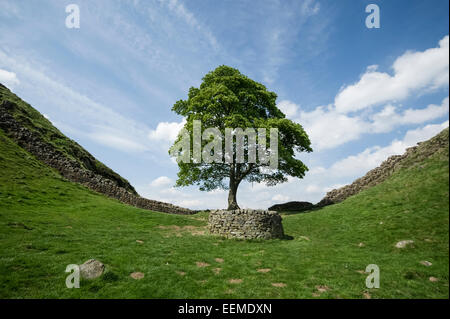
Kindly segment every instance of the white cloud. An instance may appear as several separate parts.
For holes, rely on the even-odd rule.
[[[187,120],[183,119],[180,123],[174,122],[159,122],[155,130],[151,130],[148,135],[148,139],[155,141],[160,141],[171,142],[175,141],[178,135],[178,134],[185,124]]]
[[[204,203],[200,200],[196,199],[190,199],[192,200],[187,199],[186,200],[176,201],[177,205],[184,207],[188,207],[190,208],[194,207],[194,208],[202,205]]]
[[[181,196],[186,196],[180,190],[175,188],[176,187],[171,187],[169,188],[164,188],[160,190],[160,193],[163,194],[168,194],[174,196],[172,195]],[[163,184],[163,186],[167,186],[167,184]]]
[[[378,166],[390,156],[403,154],[407,148],[415,145],[419,142],[427,140],[434,136],[448,126],[449,122],[447,121],[440,124],[432,124],[413,130],[408,130],[403,139],[404,140],[395,140],[389,145],[384,147],[376,146],[368,148],[359,154],[350,156],[337,162],[330,167],[328,174],[338,177],[353,176],[357,176],[365,174],[368,171]]]
[[[331,105],[327,107],[321,106],[310,112],[300,112],[299,117],[296,121],[303,125],[313,144],[313,150],[318,151],[334,148],[347,142],[359,139],[362,134],[383,133],[389,132],[398,126],[412,124],[419,124],[439,118],[449,113],[449,98],[447,97],[442,100],[440,105],[431,104],[424,108],[420,109],[408,109],[400,113],[396,111],[396,107],[390,104],[384,107],[382,111],[369,116],[365,114],[359,114],[351,116],[337,112],[336,108]]]
[[[388,73],[378,72],[373,65],[363,74],[358,82],[342,89],[335,99],[336,110],[341,113],[347,113],[363,109],[370,106],[391,101],[396,101],[404,99],[408,97],[415,91],[430,90],[448,86],[449,82],[449,37],[447,34],[439,43],[439,47],[428,49],[422,52],[408,52],[397,58],[392,67],[394,72],[392,76]]]
[[[396,126],[412,124],[418,124],[437,119],[449,113],[449,98],[445,98],[440,105],[431,104],[422,109],[408,109],[402,112],[392,102],[409,97],[412,93],[420,94],[429,90],[448,86],[449,68],[448,56],[449,50],[449,37],[445,36],[439,43],[439,47],[426,50],[422,52],[407,52],[396,59],[393,65],[394,75],[377,72],[378,65],[369,65],[358,83],[346,87],[339,92],[335,99],[335,103],[327,106],[320,106],[311,111],[299,111],[298,105],[293,102],[286,100],[281,101],[278,105],[287,115],[303,125],[312,142],[313,150],[318,151],[334,148],[347,142],[359,139],[363,134],[384,133],[392,131]],[[373,104],[388,103],[383,109],[377,113],[365,109]],[[357,112],[351,115],[346,114],[353,111]]]
[[[288,196],[280,194],[277,194],[272,197],[272,201],[280,202],[289,200],[291,198]]]
[[[409,130],[404,137],[403,142],[407,147],[412,146],[420,142],[425,141],[431,138],[437,134],[441,131],[449,126],[449,122],[448,120],[440,124],[432,124],[424,126],[424,127],[413,130]]]
[[[152,181],[150,185],[153,187],[165,187],[169,185],[173,184],[173,182],[169,177],[165,176],[160,176]]]
[[[307,186],[305,190],[308,193],[315,193],[320,192],[323,190],[320,187],[314,184],[311,184]]]
[[[20,82],[18,78],[17,77],[16,73],[7,71],[2,69],[0,69],[0,83],[1,83],[12,90],[15,86],[20,84]]]
[[[296,104],[288,100],[281,100],[277,105],[278,108],[285,114],[287,118],[293,118],[296,116],[299,109],[299,106]]]
[[[359,117],[353,117],[338,113],[331,105],[327,107],[321,106],[310,112],[301,112],[298,120],[297,121],[302,125],[312,141],[314,151],[318,151],[335,147],[337,146],[356,139],[367,130],[367,123]]]
[[[324,194],[334,189],[337,189],[342,187],[346,185],[344,184],[333,184],[335,185],[325,187],[322,189],[322,193]]]
[[[387,105],[383,110],[372,117],[371,131],[375,133],[384,132],[389,132],[395,127],[399,125],[414,124],[418,124],[433,120],[443,116],[449,112],[449,98],[445,97],[440,105],[430,104],[426,108],[420,109],[407,109],[402,114],[396,113],[396,107],[392,105]]]

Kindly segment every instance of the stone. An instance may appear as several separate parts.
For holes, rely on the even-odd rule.
[[[420,261],[421,264],[428,267],[432,265],[432,263],[428,261]]]
[[[92,279],[100,277],[103,273],[105,269],[105,268],[104,264],[94,259],[90,259],[78,267],[80,268],[80,274],[83,278],[88,279]]]
[[[415,242],[412,240],[402,240],[404,241],[400,241],[396,243],[395,247],[398,248],[404,248],[408,246],[409,245],[413,244]]]
[[[278,213],[274,211],[243,209],[236,210],[214,210],[210,212],[208,222],[208,229],[211,234],[219,235],[227,238],[248,239],[265,239],[284,238],[284,234],[281,217]]]
[[[437,282],[439,279],[435,277],[431,276],[430,278],[429,276],[429,281],[433,282]]]

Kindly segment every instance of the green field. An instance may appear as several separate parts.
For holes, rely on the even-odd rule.
[[[186,216],[172,215],[137,209],[93,192],[80,185],[68,182],[14,143],[0,131],[0,298],[368,298],[449,298],[449,180],[448,146],[420,164],[402,169],[383,183],[348,199],[341,203],[308,213],[283,215],[284,232],[294,239],[261,241],[226,240],[208,235],[205,229],[207,213]],[[106,273],[99,278],[90,281],[82,280],[80,289],[68,289],[65,285],[67,264],[79,264],[93,257],[106,265]],[[368,264],[377,264],[380,269],[380,289],[366,289],[364,270]],[[401,240],[414,240],[414,245],[402,249],[395,248],[395,244]],[[142,272],[146,276],[139,281],[130,277],[131,272]],[[420,261],[430,261],[432,266],[424,266]],[[438,281],[430,281],[429,277],[435,277]]]

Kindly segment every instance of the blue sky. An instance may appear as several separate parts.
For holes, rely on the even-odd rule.
[[[226,206],[226,191],[200,192],[194,187],[173,189],[177,168],[166,152],[182,124],[182,119],[170,110],[177,100],[186,98],[189,87],[200,85],[203,75],[222,64],[233,66],[278,94],[278,106],[292,119],[302,124],[312,139],[314,153],[297,155],[311,168],[303,180],[293,179],[276,187],[242,184],[238,192],[238,201],[242,207],[265,208],[273,204],[290,200],[319,201],[330,188],[349,183],[380,164],[384,159],[434,135],[448,125],[449,29],[448,0],[423,1],[285,0],[236,1],[192,0],[77,1],[0,0],[0,81],[46,116],[65,134],[78,142],[100,160],[129,180],[143,196],[193,208],[220,208]],[[381,26],[378,30],[365,28],[366,6],[375,2],[381,11]],[[80,29],[67,29],[65,7],[72,2],[80,7]]]

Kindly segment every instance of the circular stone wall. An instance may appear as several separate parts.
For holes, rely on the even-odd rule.
[[[228,238],[251,239],[259,238],[264,239],[283,238],[284,236],[281,217],[277,212],[264,210],[238,209],[240,210],[215,210],[210,212],[208,224],[208,228],[211,234],[221,235]]]

